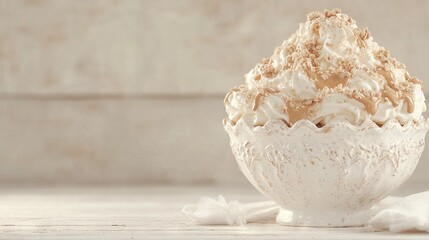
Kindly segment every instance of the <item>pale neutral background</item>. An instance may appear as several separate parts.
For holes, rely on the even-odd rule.
[[[429,1],[420,0],[408,1],[397,0],[381,1],[292,1],[160,0],[156,1],[134,0],[0,0],[0,183],[8,185],[94,185],[197,184],[247,184],[234,162],[221,121],[225,115],[222,100],[227,90],[243,81],[243,75],[263,57],[271,55],[273,49],[297,29],[299,23],[305,21],[307,12],[338,7],[355,19],[360,27],[368,27],[377,42],[391,51],[392,55],[407,65],[412,74],[429,84],[429,70],[427,58],[429,54]],[[411,182],[429,181],[429,152],[426,151]]]

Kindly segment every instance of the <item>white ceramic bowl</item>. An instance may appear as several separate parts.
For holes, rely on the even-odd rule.
[[[282,207],[276,221],[282,225],[303,226],[326,226],[335,227],[364,225],[368,220],[370,207],[388,195],[410,177],[416,166],[424,148],[424,140],[429,124],[423,120],[416,124],[412,123],[402,126],[396,121],[392,120],[380,127],[368,120],[358,127],[347,123],[335,123],[319,128],[309,121],[301,120],[290,128],[280,121],[270,121],[261,127],[253,127],[240,120],[234,125],[226,121],[224,126],[230,137],[232,150],[241,170],[247,178],[261,193],[278,203]]]

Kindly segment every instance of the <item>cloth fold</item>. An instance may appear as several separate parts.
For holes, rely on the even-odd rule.
[[[206,197],[201,198],[197,205],[185,205],[182,210],[183,213],[196,222],[209,225],[243,225],[249,222],[262,222],[268,220],[275,219],[278,212],[279,208],[275,202],[271,201],[258,202],[252,203],[242,204],[235,200],[227,202],[225,198],[220,194],[217,199],[218,200]]]
[[[429,191],[415,194],[402,198],[396,198],[396,201],[381,207],[379,210],[374,212],[369,224],[376,229],[383,230],[388,230],[394,232],[419,231],[424,231],[429,232]],[[382,200],[381,204],[383,204]]]
[[[270,221],[274,221],[279,210],[279,206],[274,201],[266,201],[243,204],[237,201],[227,201],[223,196],[219,195],[217,199],[203,197],[197,204],[185,205],[182,210],[184,214],[193,220],[201,224],[210,225],[243,225],[250,222],[259,223]],[[372,216],[368,225],[378,230],[397,232],[416,231],[424,231],[429,232],[429,191],[411,195],[403,198],[390,196],[384,199],[369,210]]]

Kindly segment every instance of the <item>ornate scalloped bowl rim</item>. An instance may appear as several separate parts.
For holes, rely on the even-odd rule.
[[[348,122],[332,122],[322,127],[318,127],[312,122],[306,119],[301,120],[295,123],[293,126],[289,127],[283,122],[280,120],[269,120],[265,125],[261,126],[254,126],[250,125],[241,119],[234,125],[227,119],[224,124],[224,127],[235,129],[239,127],[244,127],[254,132],[265,131],[274,127],[279,127],[285,131],[293,132],[303,127],[308,128],[315,132],[319,132],[325,133],[333,129],[340,128],[344,129],[345,128],[355,131],[370,130],[378,130],[382,131],[386,130],[397,129],[403,131],[423,129],[427,130],[429,127],[429,120],[423,117],[417,122],[410,121],[403,125],[395,119],[390,120],[381,126],[378,125],[370,119],[366,119],[363,123],[359,125],[355,125]]]
[[[256,126],[250,125],[241,119],[234,125],[228,121],[224,122],[225,129],[229,135],[231,148],[240,169],[254,187],[266,196],[284,206],[283,217],[276,218],[280,224],[296,226],[349,226],[362,225],[367,222],[365,209],[381,199],[403,183],[413,172],[424,148],[424,139],[429,126],[429,120],[422,117],[417,123],[411,122],[402,125],[396,120],[390,120],[380,127],[370,119],[359,125],[354,125],[348,122],[332,122],[320,128],[308,120],[302,120],[290,127],[280,120],[270,120],[263,126]],[[326,198],[325,200],[315,199],[314,195]],[[312,206],[308,205],[316,201],[320,202]],[[338,210],[338,214],[329,214]]]

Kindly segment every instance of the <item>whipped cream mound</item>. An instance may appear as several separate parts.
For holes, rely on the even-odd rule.
[[[353,124],[360,124],[368,118],[380,125],[391,119],[397,119],[400,123],[404,124],[410,121],[418,122],[422,117],[422,113],[426,110],[425,99],[422,89],[422,82],[408,73],[404,65],[390,56],[389,52],[374,42],[368,30],[358,28],[354,20],[337,9],[331,11],[313,12],[307,16],[307,21],[299,26],[298,30],[280,46],[275,49],[273,55],[269,58],[265,58],[245,75],[245,84],[232,89],[224,99],[229,121],[234,124],[240,119],[256,126],[264,125],[268,120],[280,120],[289,126],[302,119],[307,119],[319,126],[324,126],[327,122],[336,121],[347,121]]]

